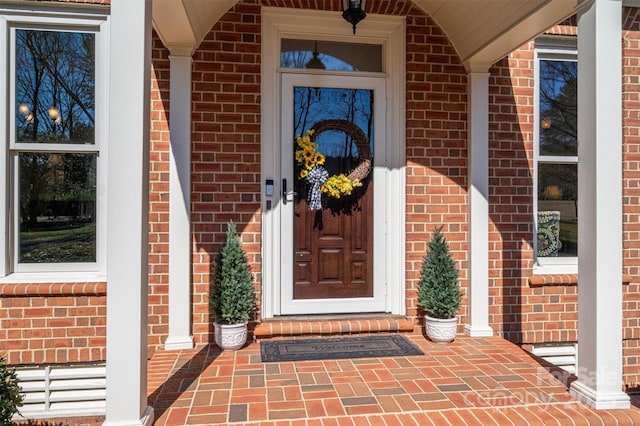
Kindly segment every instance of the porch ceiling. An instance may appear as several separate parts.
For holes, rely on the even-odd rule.
[[[547,29],[575,13],[577,6],[583,0],[413,0],[415,4],[431,16],[447,35],[466,65],[477,64],[493,64],[510,52]],[[193,53],[204,37],[221,16],[239,0],[153,0],[153,26],[163,42],[172,52]]]
[[[479,63],[492,64],[540,33],[574,14],[580,0],[416,0],[412,1],[429,14],[447,35],[458,52],[463,63],[468,64]]]
[[[152,0],[152,16],[153,26],[165,46],[173,53],[193,53],[203,39],[213,26],[238,0]]]

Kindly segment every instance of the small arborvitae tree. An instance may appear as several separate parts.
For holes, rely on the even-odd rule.
[[[18,408],[23,405],[23,401],[15,370],[7,366],[5,357],[0,357],[0,425],[11,425],[14,414],[18,413]]]
[[[251,274],[245,252],[242,248],[233,222],[229,222],[226,239],[221,248],[216,259],[213,277],[213,286],[210,296],[210,309],[216,321],[223,323],[234,324],[247,322],[251,313],[255,306],[255,296]]]
[[[429,317],[444,319],[454,318],[459,308],[462,295],[458,283],[458,269],[449,249],[449,246],[442,232],[442,226],[435,229],[428,244],[429,249],[422,263],[419,285],[418,304]]]

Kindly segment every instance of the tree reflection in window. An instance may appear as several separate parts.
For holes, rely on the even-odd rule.
[[[538,257],[558,256],[573,257],[577,256],[577,228],[578,224],[577,205],[577,188],[578,182],[577,169],[577,62],[573,60],[541,59],[539,63],[539,132],[537,199],[538,219],[553,214],[558,220],[558,235],[559,241],[542,241],[550,235],[540,228],[542,223],[538,223]],[[557,250],[544,250],[546,244],[557,245]]]
[[[91,144],[95,143],[94,131],[95,127],[95,34],[85,33],[50,31],[16,30],[15,98],[17,103],[16,108],[16,141],[22,143],[60,143]]]
[[[542,60],[540,64],[540,117],[541,121],[540,146],[540,155],[560,155],[577,156],[577,63],[572,61]]]
[[[82,262],[94,262],[96,258],[96,154],[62,153],[20,153],[19,160],[20,199],[20,244],[19,261],[25,263]]]
[[[19,196],[18,225],[18,263],[67,263],[96,261],[96,220],[97,150],[95,138],[95,33],[16,29],[15,34],[15,133],[17,164],[15,177]],[[45,149],[38,149],[37,144],[49,144]],[[52,151],[51,144],[56,146]]]

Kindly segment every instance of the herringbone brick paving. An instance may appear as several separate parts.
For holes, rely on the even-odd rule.
[[[640,424],[640,410],[634,407],[628,410],[596,411],[570,397],[566,386],[516,345],[499,338],[471,338],[460,336],[450,345],[435,344],[420,335],[407,336],[426,353],[421,356],[271,363],[261,363],[259,343],[252,343],[237,352],[221,352],[215,345],[201,346],[191,350],[156,353],[149,363],[149,403],[155,408],[156,426],[232,424],[269,425],[471,425],[587,425]]]

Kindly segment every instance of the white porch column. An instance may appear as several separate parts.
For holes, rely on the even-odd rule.
[[[493,336],[493,331],[489,325],[488,299],[488,226],[489,216],[488,193],[488,107],[489,99],[488,92],[489,68],[490,64],[469,64],[467,78],[468,86],[467,92],[468,100],[468,140],[469,236],[469,286],[468,290],[469,308],[469,323],[465,325],[465,333],[472,337]]]
[[[595,0],[590,2],[578,13],[578,141],[578,209],[579,213],[578,254],[578,380],[571,385],[571,394],[597,409],[629,408],[629,398],[622,390],[622,170],[621,20],[621,0]]]
[[[191,331],[191,260],[190,195],[191,95],[191,80],[192,57],[191,48],[181,52],[171,48],[170,63],[170,129],[169,222],[169,333],[165,343],[165,349],[172,350],[192,348],[194,343]]]
[[[107,219],[107,340],[106,419],[103,425],[150,425],[153,421],[153,409],[147,406],[147,383],[148,207],[148,175],[151,21],[151,0],[112,0],[109,77],[109,121]]]

